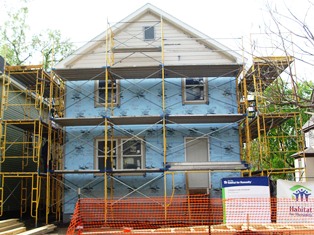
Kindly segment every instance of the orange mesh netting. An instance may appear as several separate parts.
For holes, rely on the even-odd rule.
[[[311,207],[299,206],[292,206],[284,203],[286,199],[232,199],[226,200],[209,198],[208,195],[199,195],[191,196],[184,195],[172,197],[128,198],[120,199],[110,199],[106,200],[99,198],[83,198],[78,200],[67,233],[68,235],[77,234],[116,234],[129,232],[133,234],[147,234],[151,233],[160,234],[174,233],[181,234],[208,234],[210,229],[210,234],[237,234],[237,231],[242,232],[247,230],[262,232],[257,234],[314,234],[314,218],[312,215]],[[301,216],[299,222],[289,219],[293,213]],[[314,201],[305,203],[313,205]],[[277,212],[280,217],[280,224],[278,220]],[[249,233],[238,233],[241,234],[251,234]],[[309,218],[304,220],[304,216]],[[275,231],[281,233],[272,233]]]

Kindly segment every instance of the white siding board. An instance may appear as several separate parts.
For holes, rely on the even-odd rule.
[[[204,53],[195,51],[193,55],[188,52],[183,53],[178,52],[174,52],[165,56],[165,66],[170,65],[185,65],[196,64],[203,65],[208,64],[208,61],[211,61],[211,64],[216,65],[223,65],[227,61],[215,53]],[[150,55],[148,57],[141,53],[132,53],[134,54],[126,53],[118,53],[114,55],[115,60],[113,67],[118,67],[143,66],[155,66],[161,63],[161,53],[155,53],[155,56],[151,53],[144,53]],[[91,67],[101,67],[105,66],[105,53],[100,53],[86,56],[85,60],[78,63],[74,66],[78,68]]]
[[[191,35],[166,21],[165,20],[163,25],[164,35],[164,54],[165,66],[169,65],[207,65],[211,64],[216,65],[231,64],[235,62],[230,59],[217,50],[212,48],[207,44],[205,44],[204,39],[196,39]],[[161,26],[159,17],[150,13],[146,13],[135,22],[126,24],[127,26],[114,33],[114,44],[113,48],[117,49],[128,48],[146,48],[161,47]],[[134,53],[114,53],[114,67],[148,66],[155,66],[160,64],[162,53],[160,52],[138,52]],[[90,52],[84,55],[73,63],[70,67],[75,68],[92,68],[105,66],[106,51],[106,47],[105,43],[101,43]],[[144,26],[155,26],[155,40],[149,41],[151,40],[145,41],[143,30]]]

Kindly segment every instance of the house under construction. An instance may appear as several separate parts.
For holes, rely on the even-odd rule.
[[[0,215],[4,216],[7,211],[18,210],[21,217],[25,214],[33,216],[37,225],[39,218],[45,218],[45,224],[51,219],[69,221],[74,212],[78,200],[85,200],[91,207],[90,215],[99,207],[99,198],[104,205],[102,222],[123,224],[123,219],[130,220],[136,215],[143,214],[137,218],[142,221],[147,220],[153,209],[162,218],[173,218],[170,225],[183,216],[171,217],[173,205],[191,198],[186,207],[191,216],[186,219],[201,225],[200,219],[208,208],[207,198],[216,199],[221,197],[221,178],[258,175],[269,176],[276,174],[296,174],[299,180],[306,179],[302,168],[295,169],[288,165],[291,155],[304,149],[299,110],[293,112],[269,106],[263,93],[285,70],[293,65],[294,59],[290,56],[276,56],[254,57],[250,68],[246,69],[243,56],[152,5],[147,4],[115,25],[109,26],[106,31],[90,41],[61,62],[49,73],[45,72],[42,66],[4,66],[1,96],[1,116]],[[294,122],[294,134],[270,133],[288,120]],[[118,220],[114,215],[113,204],[119,205],[120,211],[126,204],[131,207]],[[276,156],[282,160],[282,167],[275,168],[269,160]],[[154,204],[146,215],[143,211],[150,204]],[[195,206],[195,201],[203,203],[204,209]],[[295,149],[287,148],[287,142],[294,143]],[[152,219],[157,223],[159,217]],[[216,222],[221,223],[220,216]]]

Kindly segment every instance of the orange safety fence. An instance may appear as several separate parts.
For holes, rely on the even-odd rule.
[[[173,197],[125,198],[121,199],[117,198],[104,200],[103,198],[82,198],[78,200],[69,226],[67,232],[68,235],[77,234],[122,234],[126,233],[139,234],[209,234],[314,234],[314,208],[314,201],[309,200],[305,202],[296,202],[292,203],[290,199],[281,199],[247,198],[231,199],[225,200],[221,199],[211,198],[207,195],[182,195]],[[253,233],[244,233],[249,231]]]

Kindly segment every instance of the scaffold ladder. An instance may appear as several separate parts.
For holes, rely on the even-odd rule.
[[[0,216],[4,215],[3,214],[3,208],[4,200],[3,202],[4,196],[4,178],[3,174],[0,174]]]
[[[31,215],[34,219],[35,217],[35,224],[37,227],[38,217],[38,210],[40,198],[40,194],[41,178],[39,175],[35,174],[33,174],[32,177],[31,197]]]
[[[37,71],[35,90],[36,96],[35,103],[35,107],[39,112],[40,117],[42,114],[43,99],[44,93],[45,83],[43,71]]]
[[[38,163],[38,170],[39,168],[39,160],[41,152],[42,138],[43,126],[40,121],[36,121],[35,119],[34,124],[33,141],[33,161],[36,163]]]
[[[20,211],[20,216],[21,218],[23,214],[26,213],[27,209],[27,184],[28,186],[27,181],[29,179],[25,178],[22,178],[21,183],[21,194]]]
[[[3,86],[2,90],[3,88],[2,97],[2,110],[1,112],[5,112],[3,111],[7,109],[7,108],[9,97],[9,91],[11,82],[10,75],[3,75]],[[3,113],[2,114],[3,117]]]
[[[1,156],[0,163],[3,163],[5,161],[6,155],[6,142],[7,128],[7,124],[6,122],[2,122],[1,125],[1,130],[2,128],[0,135],[1,133],[1,142],[0,146],[1,152]]]

